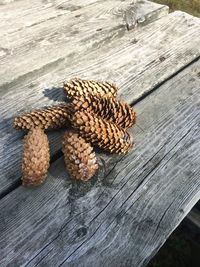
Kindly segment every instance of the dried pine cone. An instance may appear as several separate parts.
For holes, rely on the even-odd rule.
[[[22,177],[23,185],[27,186],[32,185],[36,186],[39,185],[44,182],[47,175],[47,172],[49,165],[50,158],[49,145],[48,139],[45,133],[40,128],[37,128],[30,130],[24,139],[24,148],[22,162]]]
[[[93,112],[97,115],[101,117],[101,118],[114,123],[121,127],[126,129],[132,126],[135,122],[136,118],[136,114],[132,108],[132,107],[125,103],[119,101],[113,98],[103,97],[105,98],[100,98],[93,96],[82,96],[80,97],[75,97],[72,103],[74,107],[73,107],[75,111],[80,110],[84,110],[88,112]]]
[[[98,168],[96,157],[90,144],[86,143],[86,141],[76,133],[71,131],[70,132],[66,132],[64,135],[63,142],[63,146],[62,150],[64,154],[64,158],[66,166],[66,167],[68,171],[72,177],[78,180],[86,181],[90,179],[95,173]]]
[[[72,98],[76,96],[79,96],[85,95],[83,96],[90,95],[101,97],[106,97],[104,96],[111,97],[116,97],[117,93],[117,88],[114,84],[107,82],[99,82],[91,80],[83,80],[78,78],[74,78],[64,84],[64,91],[68,98]]]
[[[28,130],[32,128],[38,127],[45,130],[54,129],[60,128],[68,123],[68,118],[70,110],[70,104],[61,104],[63,105],[49,107],[44,109],[37,110],[27,113],[22,114],[22,115],[15,118],[14,121],[14,128],[19,129]]]
[[[96,146],[112,153],[119,153],[119,154],[128,152],[132,145],[132,140],[129,134],[123,129],[114,124],[94,115],[89,113],[85,111],[77,111],[71,119],[72,126],[77,129],[79,129],[80,134],[86,141],[90,142]]]

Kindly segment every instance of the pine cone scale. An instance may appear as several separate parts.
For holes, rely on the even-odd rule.
[[[114,84],[107,82],[101,82],[90,80],[85,80],[76,78],[64,83],[64,91],[71,100],[71,104],[63,104],[29,112],[15,118],[14,123],[14,128],[18,129],[29,130],[28,134],[24,139],[24,150],[22,163],[23,185],[38,185],[44,182],[49,164],[49,150],[48,139],[44,132],[45,130],[56,129],[66,126],[71,125],[77,133],[73,131],[65,133],[63,141],[63,150],[66,167],[73,178],[84,181],[89,180],[95,173],[98,167],[95,153],[92,148],[91,144],[109,152],[123,154],[128,152],[133,145],[132,138],[126,130],[134,124],[136,120],[136,114],[131,106],[116,99],[117,93],[117,88]]]
[[[85,111],[96,114],[98,116],[99,116],[108,121],[116,124],[122,128],[126,129],[130,127],[134,124],[136,119],[136,115],[133,109],[128,105],[113,98],[109,98],[105,97],[103,98],[99,98],[95,96],[84,96],[86,97],[80,96],[82,97],[75,97],[72,102],[75,111]]]
[[[90,142],[94,145],[111,152],[122,153],[126,153],[131,148],[132,144],[132,142],[129,134],[124,130],[120,128],[116,125],[108,122],[100,118],[83,111],[80,111],[76,112],[71,122],[73,127],[80,130],[80,134],[86,141]],[[82,118],[81,123],[80,122],[80,118]],[[109,137],[113,135],[112,139]],[[89,126],[92,124],[94,127]]]
[[[98,168],[96,156],[90,144],[86,143],[86,141],[76,133],[71,131],[65,133],[63,139],[63,148],[62,148],[64,156],[66,168],[73,178],[77,179],[78,180],[86,181],[90,179],[94,175]]]
[[[108,83],[92,81],[93,80],[84,80],[76,78],[64,83],[64,91],[66,94],[68,98],[80,97],[81,96],[91,95],[101,97],[106,97],[104,96],[111,97],[116,97],[117,93],[117,89],[115,85]]]
[[[23,185],[27,186],[32,185],[36,186],[39,185],[45,181],[47,175],[47,171],[49,166],[50,156],[48,139],[44,132],[40,128],[37,128],[33,129],[25,136],[24,141],[24,148],[22,160],[22,177]]]
[[[69,118],[71,114],[71,106],[66,104],[67,105],[53,106],[54,107],[44,109],[22,114],[21,116],[15,118],[14,122],[14,126],[17,130],[18,129],[30,130],[31,128],[38,127],[45,130],[60,128],[68,124],[69,124]]]

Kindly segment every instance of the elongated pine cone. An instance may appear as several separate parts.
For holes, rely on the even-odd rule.
[[[84,110],[88,112],[93,112],[98,116],[99,116],[103,119],[105,119],[110,122],[112,122],[125,129],[129,128],[130,127],[135,123],[136,119],[136,114],[130,105],[127,104],[117,100],[113,98],[103,97],[105,98],[99,98],[95,96],[82,96],[80,97],[75,97],[72,103],[73,103],[74,107],[73,107],[75,111],[80,110]]]
[[[47,175],[47,172],[49,165],[50,158],[49,145],[48,139],[46,135],[43,130],[39,128],[35,128],[35,129],[30,130],[24,139],[24,148],[22,160],[22,177],[23,185],[27,186],[31,185],[35,186],[39,185],[44,182]]]
[[[43,109],[37,110],[31,112],[25,113],[20,116],[16,117],[14,120],[14,128],[18,129],[29,130],[32,128],[38,127],[45,130],[61,128],[62,126],[67,125],[68,121],[69,112],[70,108],[70,104],[61,104],[63,105],[54,106]]]
[[[106,82],[99,82],[91,80],[83,80],[78,78],[74,78],[64,84],[64,91],[68,98],[72,98],[76,96],[79,97],[83,95],[85,96],[87,95],[91,95],[101,97],[106,97],[104,96],[111,97],[116,97],[117,93],[117,88],[114,84],[104,81]]]
[[[63,139],[63,145],[62,149],[64,156],[65,164],[68,171],[70,175],[74,178],[78,180],[86,181],[88,180],[94,175],[98,168],[96,157],[92,147],[90,144],[86,143],[86,141],[76,133],[72,131],[68,132],[65,132]]]
[[[75,129],[79,129],[80,135],[87,141],[92,143],[92,144],[112,153],[117,153],[122,154],[127,153],[132,146],[132,139],[128,132],[121,128],[115,124],[102,119],[93,114],[89,113],[85,111],[77,111],[74,115],[71,120],[72,125]]]

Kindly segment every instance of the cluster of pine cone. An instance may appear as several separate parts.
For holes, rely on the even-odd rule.
[[[57,129],[70,125],[72,130],[66,131],[63,138],[62,149],[67,170],[72,177],[79,180],[87,181],[94,175],[98,168],[96,156],[92,146],[96,146],[106,151],[113,153],[127,153],[133,144],[131,136],[126,130],[135,123],[136,114],[132,108],[127,104],[116,99],[117,93],[117,87],[109,82],[98,82],[90,80],[84,80],[76,78],[65,83],[63,88],[66,95],[70,102],[22,114],[14,119],[14,128],[19,129],[28,130],[28,134],[24,137],[24,148],[22,160],[22,179],[23,185],[38,185],[44,182],[47,175],[50,160],[49,143],[45,130]]]

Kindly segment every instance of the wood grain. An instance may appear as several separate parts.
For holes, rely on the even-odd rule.
[[[49,7],[38,5],[29,7],[30,13],[34,21],[26,14],[27,10],[25,8],[25,15],[21,17],[22,22],[17,23],[27,23],[28,25],[21,26],[21,30],[13,31],[10,24],[17,24],[10,20],[11,13],[5,22],[9,30],[3,25],[6,33],[1,39],[0,43],[1,59],[1,63],[4,67],[0,69],[0,90],[4,89],[4,85],[12,83],[38,70],[46,68],[50,65],[62,61],[65,57],[72,58],[74,54],[79,55],[82,53],[88,53],[91,48],[103,45],[106,38],[111,41],[117,35],[121,32],[124,34],[126,30],[125,23],[123,19],[125,11],[131,8],[131,1],[126,1],[118,0],[116,1],[111,0],[107,1],[97,1],[89,2],[87,6],[79,5],[69,1]],[[152,4],[144,4],[138,12],[144,11],[147,5],[148,9],[143,16],[148,15],[152,12],[159,9],[158,14],[163,15],[162,9],[166,10],[164,6]],[[34,13],[37,13],[41,20],[40,22],[35,20]],[[44,9],[44,13],[53,16],[48,18],[42,12]],[[60,8],[65,13],[59,13]]]
[[[120,96],[130,103],[153,89],[158,84],[162,82],[199,55],[198,38],[197,34],[199,29],[199,20],[183,13],[176,12],[145,27],[124,35],[124,30],[120,33],[124,36],[116,36],[112,42],[107,40],[101,48],[97,45],[95,49],[88,54],[80,56],[75,54],[71,59],[67,57],[62,63],[54,64],[42,72],[37,72],[12,84],[7,89],[4,85],[0,102],[1,106],[0,117],[1,121],[0,166],[1,192],[5,192],[9,187],[14,185],[20,178],[20,172],[22,141],[22,134],[12,129],[12,125],[13,117],[25,110],[29,110],[46,105],[56,104],[59,100],[63,101],[62,89],[56,86],[63,86],[61,82],[74,76],[80,76],[84,78],[89,78],[110,80],[116,82],[120,87]],[[60,139],[61,133],[50,133],[51,149],[53,156],[60,148]],[[132,41],[135,38],[139,41],[133,45]],[[187,28],[190,28],[190,33],[186,34]],[[189,35],[194,37],[191,42]],[[174,43],[173,49],[171,50],[172,43]],[[189,26],[192,22],[194,26]],[[176,32],[177,39],[174,37]]]
[[[0,44],[6,53],[1,59],[1,64],[5,66],[0,71],[1,81],[0,86],[13,81],[26,74],[42,68],[46,65],[62,59],[68,55],[75,53],[79,54],[81,50],[87,51],[87,49],[95,43],[105,38],[100,32],[96,31],[101,26],[106,31],[110,31],[110,34],[114,34],[118,29],[118,27],[123,27],[122,16],[119,16],[121,11],[123,15],[122,7],[127,8],[131,1],[124,2],[119,0],[117,1],[107,1],[107,3],[97,2],[96,4],[80,8],[79,8],[73,12],[69,12],[61,16],[57,16],[52,19],[47,19],[42,22],[44,23],[37,23],[31,27],[26,27],[19,31],[8,34],[2,39]],[[83,46],[83,42],[86,44]]]
[[[95,3],[98,0],[69,0],[65,1],[61,0],[31,0],[33,1],[25,0],[17,1],[11,1],[6,3],[10,5],[4,5],[0,0],[0,36],[5,38],[8,35],[15,32],[40,24],[46,21],[54,19],[59,16],[65,15],[72,12]]]
[[[12,129],[12,125],[13,117],[22,112],[26,111],[46,105],[52,105],[64,100],[61,87],[64,80],[75,76],[79,76],[83,78],[88,78],[113,81],[120,87],[119,96],[130,103],[138,99],[152,90],[156,86],[164,81],[179,70],[184,66],[199,56],[200,49],[198,45],[200,26],[199,19],[193,17],[181,12],[175,12],[145,27],[131,31],[125,33],[125,29],[118,30],[118,34],[113,34],[113,40],[109,40],[109,32],[105,33],[105,39],[100,46],[97,42],[86,55],[83,51],[80,55],[69,56],[58,62],[48,65],[47,69],[37,71],[18,80],[8,86],[4,86],[1,92],[1,97],[0,102],[1,108],[0,113],[1,127],[0,158],[0,176],[1,184],[0,193],[2,193],[19,181],[21,170],[20,172],[22,141],[22,133],[19,133]],[[61,133],[50,134],[52,156],[60,150],[60,139]]]
[[[136,145],[133,151],[128,155],[121,158],[110,156],[99,155],[99,160],[101,167],[97,176],[89,183],[82,184],[74,182],[66,175],[62,158],[52,164],[47,182],[42,186],[36,189],[28,189],[19,187],[0,201],[0,230],[1,234],[0,245],[0,266],[98,266],[144,266],[156,252],[175,228],[199,199],[200,193],[200,182],[199,178],[200,170],[200,125],[199,121],[200,111],[200,81],[199,74],[200,60],[168,81],[149,96],[134,106],[138,114],[138,124],[143,130],[136,127],[131,129]]]

